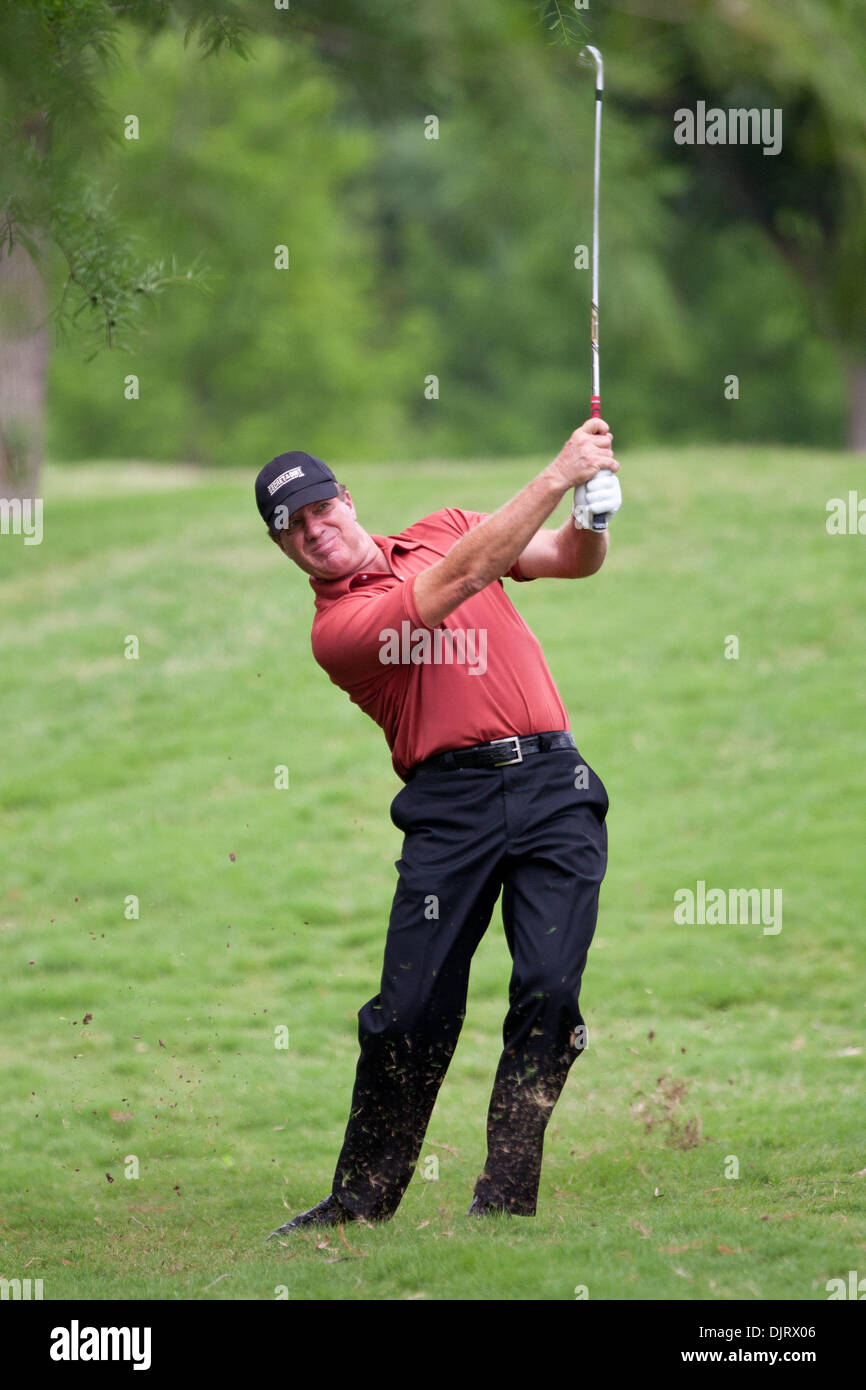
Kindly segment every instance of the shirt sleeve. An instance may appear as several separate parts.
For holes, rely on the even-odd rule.
[[[458,530],[458,534],[464,534],[473,529],[491,514],[477,512],[454,508],[449,508],[443,510],[443,516],[449,517]],[[532,582],[532,578],[527,576],[522,572],[518,559],[505,573],[504,577],[508,577],[518,582]]]
[[[395,583],[392,577],[383,577],[383,582],[356,588],[329,606],[314,627],[312,641],[314,658],[335,683],[346,689],[384,674],[394,668],[388,662],[388,644],[399,643],[402,635],[402,622],[408,622],[410,628],[431,628],[421,617],[414,600],[414,584],[416,576]]]

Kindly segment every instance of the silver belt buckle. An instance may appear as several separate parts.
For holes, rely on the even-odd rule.
[[[493,764],[494,767],[499,767],[514,764],[522,763],[523,759],[522,749],[520,745],[520,740],[518,736],[509,736],[506,738],[492,740],[491,743],[513,743],[516,755],[508,759]]]

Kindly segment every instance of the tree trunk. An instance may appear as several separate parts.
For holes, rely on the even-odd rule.
[[[22,243],[17,240],[10,254],[0,253],[0,497],[36,497],[38,490],[43,447],[43,420],[46,370],[49,345],[47,292],[40,270]]]
[[[855,452],[866,453],[866,359],[853,360],[849,359],[846,363],[846,376],[848,388],[849,418],[849,448]]]

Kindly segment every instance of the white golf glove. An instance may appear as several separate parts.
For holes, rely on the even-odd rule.
[[[609,520],[617,513],[623,503],[620,485],[615,474],[608,470],[602,470],[587,482],[579,486],[575,491],[575,499],[573,509],[574,524],[577,529],[592,529],[593,517],[600,514],[606,514]]]

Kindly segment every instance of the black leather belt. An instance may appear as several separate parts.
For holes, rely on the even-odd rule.
[[[571,732],[553,731],[524,737],[512,736],[469,747],[452,750],[432,756],[411,768],[407,774],[410,779],[419,772],[439,770],[451,770],[463,767],[494,768],[521,763],[525,756],[547,751],[564,748],[576,749],[575,741]]]

